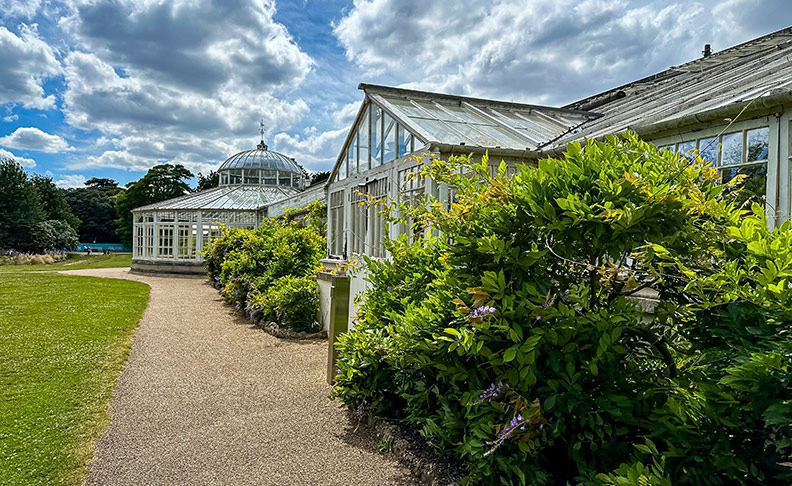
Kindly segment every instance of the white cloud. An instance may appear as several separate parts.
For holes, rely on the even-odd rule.
[[[37,13],[43,0],[0,0],[0,9],[6,18],[15,18],[30,19]]]
[[[12,115],[10,115],[3,117],[3,121],[6,123],[11,123],[15,121],[19,118],[18,115],[14,114]]]
[[[36,162],[32,159],[17,156],[10,152],[4,149],[0,149],[0,160],[12,159],[19,163],[22,167],[31,168],[36,166]]]
[[[84,187],[84,183],[86,182],[86,176],[79,174],[68,174],[64,175],[59,179],[54,182],[58,187],[67,188],[79,188]]]
[[[42,86],[44,80],[60,73],[60,65],[55,56],[55,51],[39,37],[35,27],[22,24],[18,35],[10,31],[5,26],[0,26],[0,66],[3,66],[2,83],[0,83],[0,104],[9,103],[21,103],[27,108],[50,109],[55,107],[55,98],[52,94],[46,95]]]
[[[0,146],[18,149],[32,150],[50,153],[56,153],[66,151],[74,150],[62,137],[47,133],[35,127],[20,127],[11,134],[4,137],[0,137]]]
[[[287,130],[309,112],[306,102],[292,95],[315,63],[296,43],[284,26],[273,20],[274,6],[272,1],[250,0],[191,2],[120,2],[100,0],[89,2],[77,2],[69,16],[62,19],[59,24],[76,42],[77,48],[64,58],[64,113],[68,123],[83,130],[99,130],[104,144],[111,139],[113,146],[101,154],[81,160],[78,167],[112,167],[139,170],[167,161],[182,163],[193,171],[206,170],[237,151],[253,147],[260,118],[273,131]]]
[[[303,136],[298,134],[292,135],[285,133],[278,133],[274,138],[274,149],[278,151],[293,157],[305,168],[314,171],[330,170],[326,163],[329,159],[334,162],[338,155],[349,129],[348,127],[322,132],[313,127],[306,130]]]
[[[780,19],[774,12],[785,10],[777,0],[725,0],[718,2],[629,2],[625,0],[551,0],[426,2],[418,0],[356,0],[354,6],[335,26],[334,31],[349,59],[364,68],[372,78],[380,77],[407,87],[518,101],[560,105],[665,69],[670,66],[698,57],[704,43],[710,42],[716,50],[765,33],[774,28],[783,28],[790,18]],[[753,18],[750,26],[744,27],[743,15]]]

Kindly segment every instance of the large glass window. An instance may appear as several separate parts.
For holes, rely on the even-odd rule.
[[[397,152],[396,157],[401,157],[411,152],[412,152],[412,134],[401,126],[402,125],[397,125]]]
[[[397,132],[396,127],[396,123],[387,113],[383,113],[383,124],[384,128],[383,133],[383,163],[388,162],[396,158],[396,152],[397,154],[396,145],[397,141],[396,138]]]
[[[371,107],[371,133],[370,156],[370,167],[372,168],[381,165],[382,161],[382,124],[383,112],[381,108],[372,104]]]
[[[258,185],[260,180],[259,177],[259,169],[245,169],[244,176],[244,184],[253,184]]]
[[[154,247],[154,225],[146,225],[144,232],[144,249],[143,256],[147,258],[152,258],[154,255],[153,249]]]
[[[356,174],[358,171],[357,144],[357,135],[355,135],[350,143],[347,153],[347,160],[348,174],[351,175]]]
[[[344,190],[334,192],[330,194],[330,222],[329,220],[330,229],[329,248],[331,255],[342,257],[344,253]]]
[[[762,127],[723,134],[718,137],[708,137],[680,142],[676,144],[676,152],[684,156],[695,147],[707,164],[717,167],[723,183],[727,183],[740,174],[746,177],[739,194],[739,203],[750,199],[759,202],[763,201],[766,193],[769,127]]]
[[[366,205],[366,193],[358,188],[352,190],[350,210],[350,238],[349,249],[350,253],[359,254],[364,254],[366,249],[366,239],[368,219],[368,213]]]
[[[262,171],[263,184],[268,185],[277,185],[277,177],[276,170],[270,169],[266,169]]]
[[[173,258],[174,254],[174,225],[160,225],[158,232],[158,239],[157,258]]]
[[[385,233],[385,227],[386,221],[384,215],[380,213],[383,210],[382,205],[385,201],[387,197],[387,185],[388,181],[385,177],[368,183],[366,186],[366,191],[371,197],[372,204],[368,209],[368,229],[367,233],[369,250],[368,255],[374,257],[384,257],[384,247],[382,243]]]
[[[347,158],[343,157],[340,164],[339,165],[337,174],[338,180],[342,180],[346,178],[347,176]]]
[[[242,177],[243,173],[242,169],[233,169],[229,171],[229,184],[241,184],[242,182]]]
[[[135,229],[135,246],[134,251],[135,257],[144,257],[144,226],[136,224]]]
[[[404,203],[408,207],[415,207],[424,195],[425,187],[425,179],[420,175],[418,165],[404,170],[399,171],[399,193],[398,195],[400,203]],[[408,234],[412,242],[421,235],[420,228],[415,227],[414,221],[406,215],[402,215],[402,221],[399,227],[400,234]]]
[[[358,143],[359,163],[358,167],[361,172],[369,169],[369,162],[370,158],[369,149],[370,143],[369,120],[369,115],[367,110],[363,116],[360,124],[358,128]]]
[[[191,225],[179,225],[177,232],[177,259],[191,259],[195,257],[195,237],[192,231]]]

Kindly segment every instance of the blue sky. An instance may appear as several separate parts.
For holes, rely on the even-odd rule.
[[[309,170],[330,170],[363,95],[356,86],[364,82],[506,100],[558,106],[696,58],[706,42],[718,50],[792,25],[792,11],[787,0],[654,1],[602,0],[541,0],[428,2],[416,0],[299,1],[239,0],[66,0],[0,0],[0,158],[14,157],[32,173],[49,174],[61,187],[77,187],[91,177],[110,177],[123,184],[141,177],[150,166],[166,162],[183,164],[194,172],[206,172],[234,153],[254,147],[258,140],[258,121],[263,118],[270,148],[295,158]]]

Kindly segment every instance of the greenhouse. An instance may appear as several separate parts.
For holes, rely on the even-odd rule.
[[[295,160],[277,152],[268,150],[268,146],[262,141],[255,149],[238,153],[227,159],[218,169],[220,183],[218,187],[133,209],[133,270],[184,273],[199,273],[203,271],[201,250],[214,239],[220,237],[222,227],[254,229],[267,215],[267,205],[301,193],[307,185],[307,176],[305,171]]]

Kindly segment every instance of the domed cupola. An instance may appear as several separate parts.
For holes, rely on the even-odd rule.
[[[277,152],[268,150],[267,144],[262,140],[254,150],[243,151],[232,156],[222,163],[218,170],[221,186],[230,185],[244,185],[289,187],[301,190],[305,188],[307,180],[306,172],[295,160]]]

